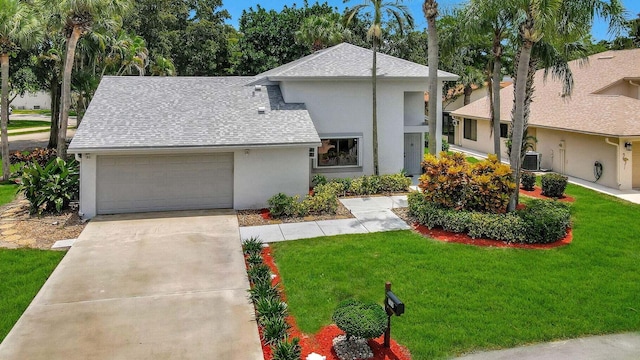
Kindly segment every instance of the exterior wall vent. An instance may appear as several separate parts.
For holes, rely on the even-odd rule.
[[[258,107],[258,113],[260,114],[264,114],[266,112],[266,108],[264,107]]]
[[[257,91],[262,91],[262,86],[260,85],[255,85],[254,90]]]

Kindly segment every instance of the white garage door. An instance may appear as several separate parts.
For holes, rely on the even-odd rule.
[[[233,153],[214,154],[180,155],[98,156],[97,167],[97,214],[175,210],[226,208],[233,208]]]

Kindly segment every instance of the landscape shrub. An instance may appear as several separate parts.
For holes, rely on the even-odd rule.
[[[542,190],[542,195],[555,198],[559,198],[563,197],[568,181],[567,177],[559,174],[551,173],[542,176],[541,180]]]
[[[449,154],[442,152],[438,158],[430,154],[425,155],[422,165],[424,172],[420,179],[419,187],[428,199],[433,202],[448,208],[460,208],[464,207],[467,186],[469,182],[468,166],[465,157],[460,153],[455,153]]]
[[[532,200],[525,208],[514,213],[492,213],[463,211],[445,208],[428,200],[423,194],[415,192],[408,195],[409,214],[419,223],[429,228],[440,227],[448,231],[459,233],[465,233],[473,238],[484,238],[519,243],[550,243],[562,239],[566,234],[567,229],[570,225],[570,209],[568,205],[557,201],[539,200]]]
[[[521,183],[524,190],[530,191],[534,190],[536,175],[532,172],[526,171],[522,171],[521,176]]]
[[[41,167],[45,167],[51,160],[57,156],[56,149],[42,148],[37,148],[29,152],[24,152],[18,151],[11,153],[9,158],[11,164],[22,163],[20,162],[29,163],[38,163]]]
[[[403,173],[397,173],[399,174],[380,175],[380,190],[385,193],[396,192],[403,192],[408,191],[411,184],[411,178],[406,177]]]
[[[243,252],[245,255],[260,254],[262,250],[263,246],[263,242],[257,237],[250,237],[250,238],[243,240],[242,244]]]
[[[447,152],[449,151],[450,147],[450,145],[446,139],[442,139],[442,151]]]
[[[60,212],[68,207],[71,201],[78,198],[79,188],[79,170],[77,161],[73,160],[66,162],[59,158],[54,158],[44,167],[37,162],[33,162],[24,166],[22,173],[20,190],[24,193],[26,198],[30,203],[30,211],[33,213],[54,212]]]
[[[496,155],[490,154],[487,159],[471,165],[469,165],[469,179],[468,188],[465,192],[467,196],[465,203],[465,208],[470,210],[493,213],[498,213],[505,212],[510,198],[510,194],[515,190],[516,186],[509,166],[500,162]]]
[[[327,185],[321,186],[320,191],[314,191],[314,195],[309,195],[304,199],[300,208],[304,210],[298,212],[300,215],[315,214],[322,214],[326,213],[335,214],[338,207],[338,198],[334,189]]]
[[[279,299],[273,298],[262,298],[255,301],[255,306],[259,321],[263,322],[262,319],[279,317],[286,318],[288,311],[287,304]]]
[[[299,344],[299,338],[293,338],[289,343],[288,338],[284,338],[271,347],[273,360],[299,360],[302,355],[301,347]]]
[[[333,315],[333,320],[338,327],[345,332],[347,339],[354,337],[368,339],[376,338],[383,334],[386,328],[387,316],[385,312],[380,305],[373,303],[365,303],[354,300],[345,300],[338,305]]]
[[[538,200],[534,200],[527,204],[527,207],[517,212],[524,222],[524,232],[527,243],[550,243],[562,238],[566,235],[567,231],[571,224],[570,219],[570,210],[568,205],[558,201]]]
[[[341,185],[341,190],[339,194],[337,195],[341,195],[344,196],[351,186],[352,180],[351,178],[338,178],[330,180],[330,183],[336,183]]]
[[[270,214],[274,217],[287,217],[298,216],[299,214],[304,212],[300,203],[298,195],[294,196],[289,196],[283,193],[279,193],[268,199],[268,201]]]
[[[317,174],[313,176],[312,181],[312,186],[315,187],[315,186],[327,184],[327,179],[324,175],[318,174]]]
[[[261,255],[260,252],[256,252],[258,253],[254,253],[247,255],[246,261],[250,267],[254,267],[263,264],[263,260]]]
[[[247,271],[248,277],[251,283],[256,284],[260,282],[265,282],[270,283],[271,279],[271,273],[270,268],[264,264],[260,264],[255,266],[250,267]]]
[[[359,177],[352,180],[350,185],[349,192],[354,195],[370,195],[379,193],[381,188],[380,185],[380,178],[374,175],[372,176],[364,175],[366,176]]]
[[[249,291],[250,296],[251,300],[255,302],[259,299],[264,298],[274,298],[279,299],[280,294],[278,288],[272,285],[270,278],[269,281],[265,281],[255,282]]]
[[[275,317],[262,319],[261,324],[263,327],[262,333],[264,342],[269,345],[274,344],[286,338],[290,325],[286,321],[284,317],[275,316]]]

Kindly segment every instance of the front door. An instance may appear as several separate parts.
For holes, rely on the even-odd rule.
[[[421,165],[423,148],[422,143],[422,133],[404,133],[404,168],[408,176],[409,175],[421,175]]]

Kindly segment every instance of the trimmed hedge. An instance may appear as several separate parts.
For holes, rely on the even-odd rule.
[[[534,190],[535,183],[536,177],[534,173],[532,172],[526,171],[522,171],[521,176],[521,183],[524,190],[530,191]]]
[[[568,181],[567,177],[559,174],[551,173],[542,176],[541,180],[542,190],[542,195],[555,198],[559,198],[563,197]]]
[[[512,213],[497,214],[447,209],[426,199],[424,195],[416,191],[408,195],[409,213],[416,218],[417,222],[430,228],[441,227],[446,230],[457,233],[464,233],[473,238],[486,238],[517,243],[543,244],[558,241],[565,236],[570,225],[570,210],[567,204],[555,201],[541,200],[532,200],[526,208]]]
[[[346,333],[347,339],[354,337],[368,339],[376,338],[383,334],[386,328],[387,322],[387,315],[380,305],[373,303],[365,303],[350,299],[340,303],[334,312],[333,319],[337,326]]]

